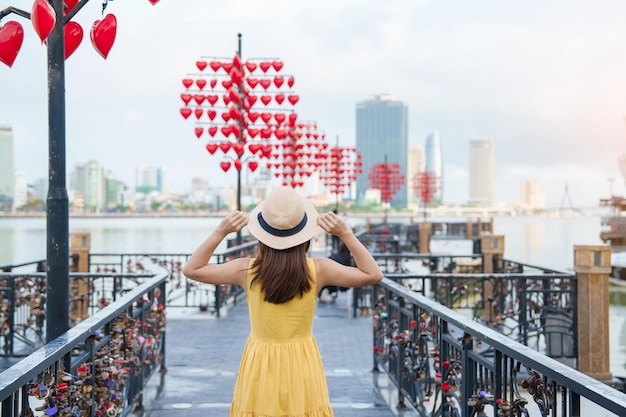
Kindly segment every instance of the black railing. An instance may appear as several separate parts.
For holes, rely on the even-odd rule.
[[[398,407],[412,408],[422,416],[465,416],[482,415],[505,416],[559,416],[604,415],[609,411],[619,416],[626,415],[626,394],[569,367],[451,310],[435,301],[386,278],[374,287],[370,296],[374,301],[373,314],[374,336],[374,371],[385,371],[398,389]]]
[[[125,416],[131,411],[142,409],[142,390],[153,372],[165,370],[165,290],[166,274],[157,274],[145,280],[120,298],[76,324],[65,333],[48,343],[3,372],[0,378],[1,417],[33,416],[35,411],[51,416],[58,413],[72,417]]]

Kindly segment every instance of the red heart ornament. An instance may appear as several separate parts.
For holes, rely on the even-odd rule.
[[[283,85],[284,81],[284,78],[282,76],[278,76],[274,78],[274,83],[277,88],[279,88]]]
[[[64,13],[65,15],[72,10],[74,6],[78,3],[78,0],[64,0]]]
[[[106,60],[115,40],[117,24],[116,17],[112,14],[108,14],[101,20],[96,20],[92,27],[90,36],[93,45],[97,52]]]
[[[191,94],[183,93],[182,95],[181,93],[181,98],[185,104],[189,104],[192,98],[192,96]]]
[[[271,64],[270,62],[261,62],[259,65],[260,69],[265,73],[270,68]]]
[[[10,21],[0,28],[0,61],[7,65],[10,69],[12,66],[23,43],[24,35],[23,27],[17,21]]]
[[[267,90],[270,86],[272,83],[273,82],[269,79],[263,79],[259,81],[259,82],[264,89]]]
[[[196,108],[194,111],[194,113],[197,119],[200,119],[203,114],[203,110],[200,108]]]
[[[207,130],[210,136],[213,137],[214,137],[218,130],[218,129],[216,126],[212,126],[207,129]],[[217,144],[216,147],[217,149]]]
[[[258,85],[259,81],[258,79],[254,78],[247,78],[246,81],[250,87],[251,88],[253,89]]]
[[[197,61],[196,63],[196,67],[201,71],[203,71],[207,66],[207,62],[205,61]]]
[[[192,111],[190,108],[181,108],[180,111],[181,115],[186,119],[191,115]]]
[[[31,22],[37,34],[42,42],[51,34],[56,22],[56,14],[51,4],[46,0],[35,0],[32,7],[31,14]]]
[[[204,131],[205,130],[201,127],[197,127],[193,130],[198,139],[199,138],[201,137]]]
[[[255,123],[259,116],[259,113],[255,112],[249,112],[248,115],[248,119],[253,123]]]
[[[255,154],[261,150],[262,145],[252,143],[248,145],[248,147],[249,151],[253,154]]]
[[[223,171],[226,172],[230,169],[231,163],[227,161],[224,161],[220,163],[220,166]]]
[[[241,143],[236,143],[231,146],[231,147],[235,152],[238,156],[239,156],[243,155],[244,151],[244,145]]]
[[[234,163],[235,168],[239,171],[242,167],[242,163],[240,159],[236,159]]]
[[[272,114],[267,112],[265,112],[260,115],[262,120],[266,123],[267,123],[271,120],[272,116]]]
[[[288,78],[287,83],[287,84],[290,88],[293,87],[295,80],[293,76],[292,76]]]
[[[206,99],[212,106],[215,105],[219,98],[217,95],[208,95],[207,94]]]
[[[209,64],[209,65],[214,72],[218,71],[221,68],[222,64],[221,62],[217,61],[211,61]]]
[[[148,0],[152,5],[156,5],[160,0]]]
[[[283,103],[285,99],[285,98],[284,94],[276,94],[274,98],[275,98],[275,100],[279,105]]]
[[[83,29],[77,22],[70,21],[65,24],[65,28],[63,29],[65,36],[65,59],[69,58],[74,52],[78,47],[83,40]]]
[[[282,69],[283,65],[283,62],[279,61],[273,61],[272,64],[273,67],[276,72],[278,72]]]
[[[182,80],[182,82],[185,88],[187,88],[187,89],[193,85],[193,80],[189,78],[186,78]]]
[[[201,91],[206,86],[207,82],[205,79],[199,79],[195,81],[197,86]]]
[[[299,96],[297,95],[289,95],[288,97],[288,101],[293,105],[295,105],[299,100]]]
[[[206,149],[211,155],[215,154],[216,150],[218,149],[218,145],[216,144],[208,144],[206,145]]]
[[[207,114],[210,120],[214,120],[217,114],[217,111],[213,110],[207,110]]]
[[[256,102],[258,98],[258,96],[250,95],[247,97],[248,103],[250,106],[250,107],[254,105]]]
[[[267,106],[271,101],[272,97],[268,95],[264,95],[260,97],[262,103]]]
[[[255,128],[248,128],[248,133],[251,138],[255,138],[258,134],[259,133],[259,129]],[[249,149],[250,149],[251,152],[256,153],[256,151],[253,151],[252,145],[253,146],[255,146],[251,144]],[[258,148],[257,151],[260,149],[262,148]]]
[[[257,67],[257,64],[252,62],[246,62],[245,67],[246,65],[247,70],[251,73],[255,71]]]
[[[210,81],[210,85],[213,90],[217,84],[217,79],[211,79]]]
[[[259,164],[258,163],[257,161],[249,161],[248,164],[249,169],[253,172],[257,169]]]

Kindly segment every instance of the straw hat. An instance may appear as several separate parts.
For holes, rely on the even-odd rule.
[[[293,188],[283,186],[272,191],[267,198],[256,206],[249,215],[248,228],[251,235],[267,246],[278,250],[282,250],[296,246],[310,240],[315,236],[319,229],[317,224],[318,214],[315,208],[311,202],[299,196]]]

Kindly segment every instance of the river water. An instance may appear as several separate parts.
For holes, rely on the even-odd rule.
[[[91,253],[191,253],[219,222],[219,218],[207,217],[203,218],[70,218],[70,232],[89,232],[91,237]],[[573,268],[573,245],[602,245],[600,238],[600,216],[568,218],[520,217],[499,217],[494,219],[494,234],[505,235],[505,258],[530,264],[571,272]],[[46,218],[0,218],[0,265],[46,259]],[[615,376],[626,376],[626,288],[611,287],[610,321],[611,371]],[[439,241],[436,248],[439,253],[456,252],[463,242]],[[364,218],[350,217],[349,221],[358,228],[365,224]],[[399,219],[396,221],[409,223],[409,219]]]

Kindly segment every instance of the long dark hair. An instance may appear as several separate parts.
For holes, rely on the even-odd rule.
[[[259,284],[264,295],[264,300],[271,303],[280,304],[287,302],[297,296],[301,296],[312,289],[311,275],[306,260],[306,254],[311,243],[308,241],[297,246],[283,250],[275,250],[259,242],[259,252],[252,265],[252,270],[256,273],[250,285]]]

